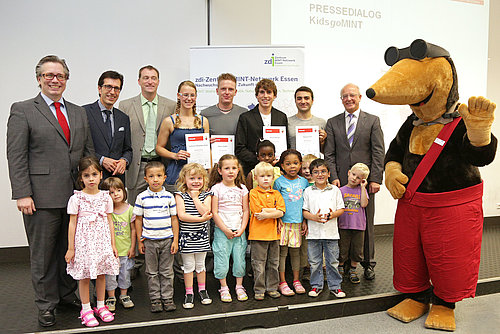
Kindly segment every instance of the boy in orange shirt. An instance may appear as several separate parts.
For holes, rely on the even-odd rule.
[[[254,168],[254,176],[259,186],[250,190],[250,209],[252,213],[250,220],[248,241],[250,239],[251,247],[251,261],[254,274],[254,299],[263,301],[266,290],[269,297],[276,298],[281,297],[278,291],[279,277],[278,271],[279,263],[279,254],[280,250],[279,246],[280,234],[278,223],[278,219],[284,215],[285,209],[285,203],[280,193],[272,188],[272,183],[274,179],[274,175],[273,166],[265,162],[261,162]]]

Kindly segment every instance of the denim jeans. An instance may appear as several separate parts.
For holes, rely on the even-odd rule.
[[[339,289],[342,278],[338,271],[338,257],[339,255],[338,240],[326,239],[308,239],[308,257],[310,265],[311,275],[310,282],[312,288],[316,288],[323,289],[323,284],[324,282],[322,266],[323,260],[323,253],[325,257],[328,288],[331,290]]]

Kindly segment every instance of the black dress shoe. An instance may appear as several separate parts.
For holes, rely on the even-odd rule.
[[[38,321],[41,326],[46,327],[47,327],[55,325],[56,322],[54,310],[47,310],[43,311],[39,311],[38,317]]]
[[[373,280],[375,277],[375,273],[373,267],[369,266],[367,266],[364,271],[364,275],[367,280]]]

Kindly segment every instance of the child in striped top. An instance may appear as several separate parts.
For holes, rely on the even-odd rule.
[[[201,303],[205,305],[211,304],[212,301],[207,292],[205,285],[206,274],[205,269],[205,260],[206,254],[210,249],[208,227],[208,223],[212,217],[211,208],[211,193],[206,191],[208,183],[207,171],[200,164],[194,163],[189,163],[184,166],[179,173],[179,177],[176,183],[178,191],[175,195],[180,228],[179,247],[183,263],[184,279],[186,293],[183,307],[187,309],[194,307],[193,279],[193,272],[196,270],[198,289],[201,299]]]
[[[173,302],[173,267],[174,255],[178,249],[178,235],[179,228],[175,200],[172,194],[163,187],[166,178],[164,164],[158,161],[151,161],[145,165],[145,179],[149,186],[146,190],[138,195],[133,212],[136,216],[135,222],[138,241],[138,249],[141,254],[145,254],[145,269],[148,279],[149,295],[151,303],[151,312],[173,311],[177,308]]]

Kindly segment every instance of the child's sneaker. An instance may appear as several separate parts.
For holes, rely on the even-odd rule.
[[[222,288],[219,290],[221,301],[227,303],[232,302],[232,298],[228,287],[227,286],[223,288]]]
[[[292,296],[296,293],[291,290],[286,282],[283,282],[279,284],[279,291],[280,291],[282,295],[287,296]]]
[[[344,265],[339,265],[338,267],[338,271],[340,275],[341,276],[343,277],[345,273]]]
[[[297,280],[293,282],[293,286],[297,294],[304,294],[306,291],[304,287],[302,286],[301,282]]]
[[[157,299],[159,300],[155,300],[151,301],[151,309],[150,309],[152,313],[155,313],[162,312],[163,308],[161,300]]]
[[[124,308],[133,308],[134,306],[134,304],[130,297],[131,296],[126,295],[124,296],[120,296],[119,299],[120,302]]]
[[[108,307],[109,311],[114,312],[116,308],[116,298],[114,297],[108,297],[105,302],[105,305]]]
[[[186,294],[185,296],[185,300],[183,304],[183,308],[188,309],[190,309],[194,307],[194,295],[192,294]]]
[[[199,294],[201,299],[201,303],[204,305],[208,305],[212,303],[212,299],[209,296],[207,290],[202,290],[198,292],[200,293]]]
[[[340,289],[335,289],[330,291],[334,296],[338,298],[342,298],[346,297],[346,294]]]
[[[282,295],[277,291],[267,291],[267,294],[272,298],[278,298]]]
[[[165,299],[167,300],[163,300],[163,307],[166,312],[176,311],[176,306],[171,299]]]
[[[351,283],[356,284],[360,283],[360,280],[355,270],[351,269],[349,272],[349,278]]]
[[[322,291],[322,289],[318,288],[313,288],[309,291],[308,296],[312,297],[316,297],[319,296],[319,295]]]

